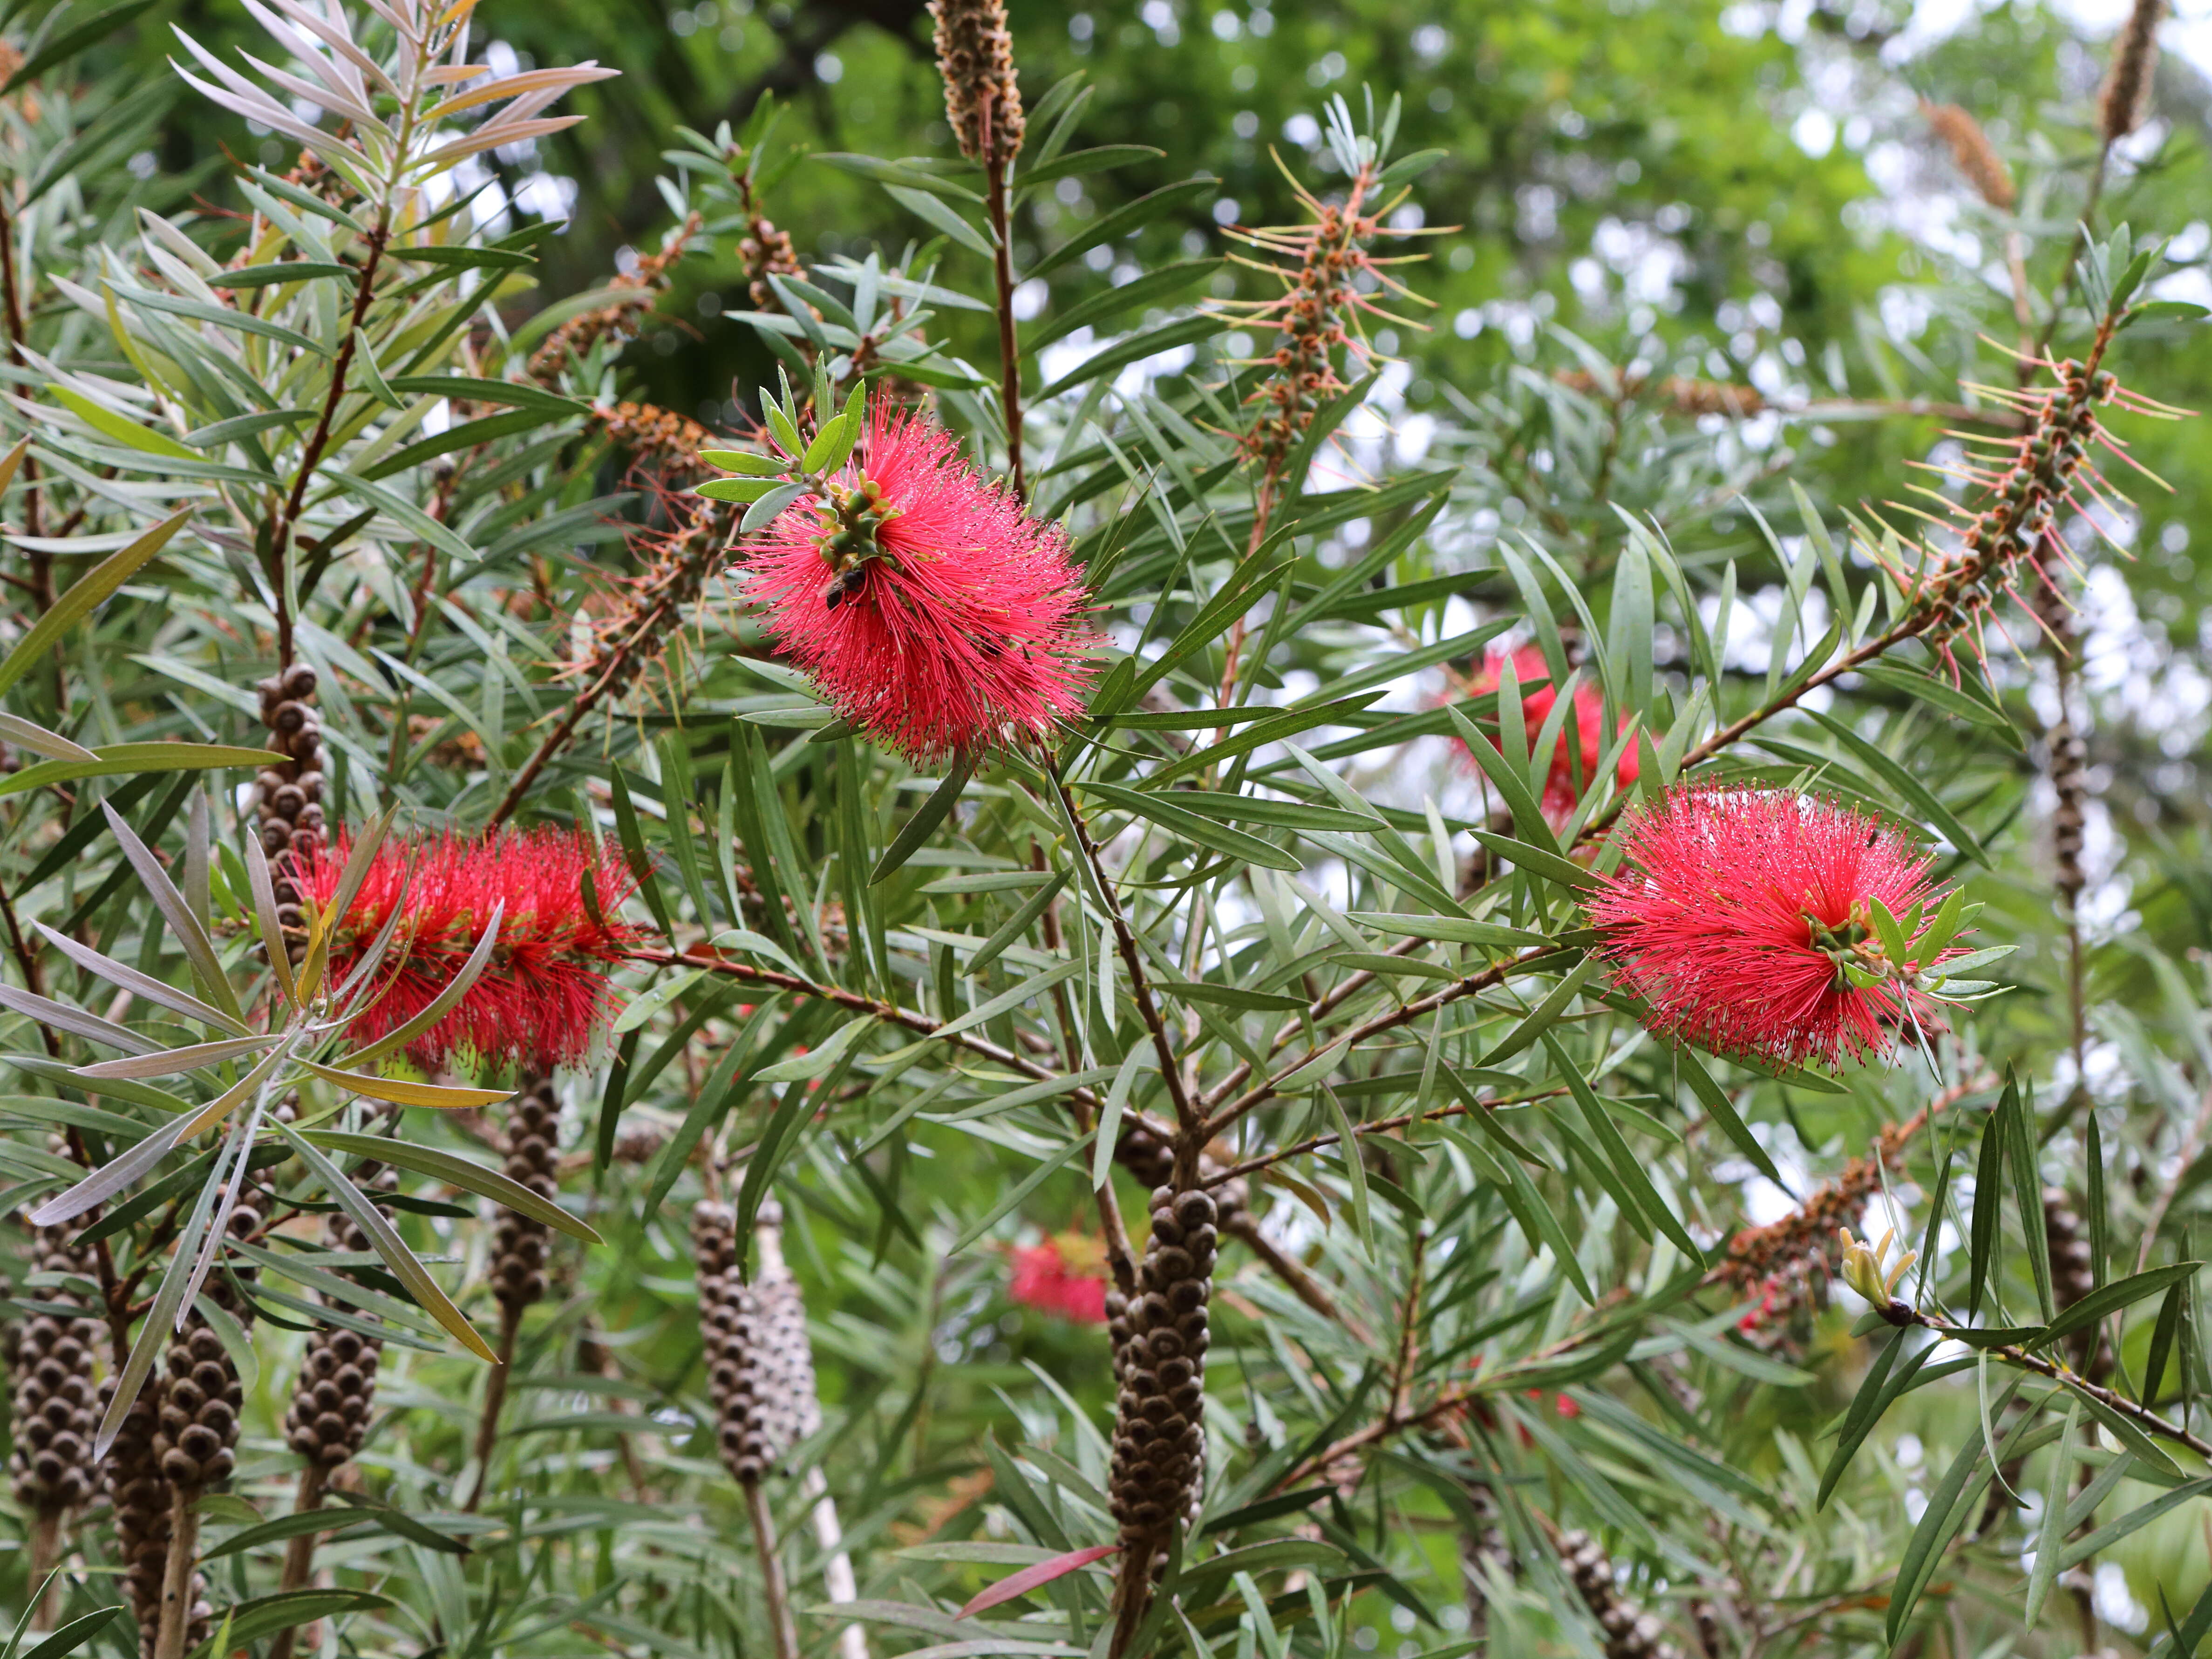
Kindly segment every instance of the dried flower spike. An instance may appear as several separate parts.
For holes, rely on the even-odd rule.
[[[1078,712],[1093,668],[1083,584],[1061,528],[1029,517],[1005,489],[988,483],[959,456],[952,433],[879,395],[866,412],[866,434],[846,465],[817,472],[802,466],[794,444],[785,442],[786,471],[807,491],[763,529],[743,562],[747,599],[765,607],[770,636],[810,674],[842,716],[919,763],[980,751]],[[859,422],[857,406],[834,419]]]
[[[2112,64],[2100,93],[2100,127],[2105,142],[2109,145],[2136,131],[2147,116],[2158,55],[2157,27],[2165,13],[2165,0],[2136,0],[2116,40]]]
[[[455,978],[475,947],[495,907],[504,907],[497,947],[478,978],[453,1009],[406,1050],[426,1071],[441,1066],[458,1053],[546,1069],[584,1060],[615,1012],[605,978],[633,939],[617,911],[634,884],[626,866],[592,836],[542,828],[477,842],[447,835],[425,842],[385,841],[347,912],[331,919],[331,974],[341,982],[366,955],[395,908],[403,917],[354,1029],[371,1039],[400,1027],[434,1000]],[[342,835],[328,855],[295,866],[302,893],[319,906],[332,898],[349,847]]]
[[[1939,469],[1977,491],[1974,506],[1947,500],[1941,514],[1907,508],[1959,538],[1954,551],[1925,551],[1917,568],[1903,568],[1891,552],[1862,537],[1861,546],[1895,581],[1907,606],[1926,615],[1923,638],[1946,662],[1954,660],[1954,641],[1965,635],[1978,655],[1985,656],[1981,630],[1999,595],[2008,593],[2034,609],[2020,585],[2024,574],[2044,585],[2052,580],[2045,562],[2070,562],[2058,515],[2068,510],[2096,525],[2096,507],[2112,507],[2116,501],[2098,466],[2098,451],[2127,458],[2127,445],[2107,430],[2098,410],[2109,404],[2158,418],[2172,418],[2182,413],[2124,391],[2112,371],[2099,367],[2112,332],[2109,320],[2087,362],[2045,362],[2057,384],[2020,388],[1967,383],[1968,389],[2011,410],[2021,420],[2020,435],[2002,441],[1967,434],[1967,459],[1958,467]]]
[[[1725,1054],[1753,1056],[1781,1064],[1838,1064],[1888,1046],[1906,1020],[1930,1023],[1933,1000],[1917,981],[1920,972],[1954,953],[1942,917],[1921,926],[1938,896],[1927,877],[1929,858],[1874,817],[1814,796],[1692,786],[1628,812],[1620,828],[1627,866],[1602,880],[1589,907],[1619,986],[1644,1000],[1651,1028]]]
[[[2010,172],[1974,116],[1956,104],[1936,105],[1923,99],[1921,107],[1931,130],[1949,147],[1955,166],[1985,203],[2001,211],[2010,211],[2016,201],[2016,190]]]
[[[1024,117],[1013,64],[1011,38],[1003,0],[932,0],[928,9],[935,23],[934,50],[945,85],[947,118],[963,155],[969,160],[1005,164],[1020,150],[1024,132]]]

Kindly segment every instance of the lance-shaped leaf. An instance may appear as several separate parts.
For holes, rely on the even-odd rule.
[[[350,910],[398,808],[395,805],[386,809],[366,825],[353,842],[330,902],[317,910],[311,930],[309,947],[303,959],[299,976],[301,996],[312,1000],[319,992],[327,964],[334,921]],[[394,907],[395,917],[400,907]]]
[[[181,1118],[160,1127],[124,1152],[72,1187],[39,1206],[29,1218],[33,1226],[54,1226],[64,1224],[129,1187],[161,1161],[181,1140],[188,1120]]]
[[[935,790],[898,833],[869,877],[870,886],[881,884],[907,862],[953,808],[974,770],[975,758],[964,752],[955,757]]]
[[[194,510],[187,507],[177,512],[97,566],[61,596],[0,660],[0,691],[4,691],[46,654],[81,621],[162,549]]]
[[[184,1302],[176,1313],[177,1328],[181,1330],[187,1308],[199,1295],[206,1279],[226,1244],[230,1220],[242,1192],[248,1172],[246,1163],[263,1117],[266,1100],[264,1093],[257,1095],[251,1115],[228,1135],[216,1167],[222,1194],[203,1247],[197,1258],[186,1285]]]
[[[302,1060],[301,1066],[315,1076],[349,1091],[397,1105],[446,1109],[460,1109],[492,1104],[511,1098],[515,1091],[438,1085],[346,1071]]]
[[[301,1007],[301,994],[295,978],[277,911],[271,872],[258,836],[248,836],[246,841],[246,862],[255,908],[257,921],[275,982],[287,1004],[297,1011]]]
[[[258,1088],[290,1053],[289,1043],[269,1054],[234,1085],[186,1121],[181,1135],[188,1139],[225,1119]]]
[[[270,764],[284,758],[276,751],[163,740],[108,745],[94,751],[90,760],[52,760],[25,769],[0,780],[0,795],[17,793],[93,776],[131,775],[172,771],[216,769]]]
[[[440,1179],[487,1197],[509,1209],[590,1244],[605,1242],[592,1226],[499,1171],[441,1150],[419,1146],[386,1137],[335,1131],[305,1131],[306,1137],[315,1144]]]
[[[209,937],[184,896],[171,882],[165,868],[110,803],[101,802],[110,829],[170,929],[184,950],[204,990],[231,1019],[243,1024],[243,1014]]]
[[[160,1052],[160,1045],[132,1031],[79,1009],[0,982],[0,1005],[39,1022],[108,1047],[117,1048],[134,1054],[149,1054]]]
[[[195,1020],[240,1036],[252,1035],[241,1019],[228,1015],[190,994],[87,946],[40,922],[33,925],[58,950],[85,969],[117,987]]]
[[[105,1461],[155,1360],[167,1348],[176,1315],[184,1303],[190,1264],[206,1233],[216,1194],[216,1182],[205,1182],[176,1241],[175,1253],[165,1272],[151,1307],[122,1369],[116,1376],[113,1390],[95,1438],[94,1461]]]
[[[349,1067],[368,1065],[401,1050],[436,1024],[460,1001],[481,974],[496,945],[503,915],[503,902],[495,906],[488,921],[485,931],[457,975],[427,1006],[402,1025],[345,1058],[342,1063]]]
[[[404,908],[395,904],[368,950],[346,978],[336,989],[332,999],[340,1007],[350,1010],[353,998],[359,988],[367,983],[381,964],[404,916]]]
[[[184,1074],[266,1048],[281,1040],[273,1035],[221,1040],[120,1060],[102,1061],[73,1069],[75,1076],[94,1084],[111,1079],[131,1079]]]
[[[961,1608],[956,1617],[968,1619],[1015,1599],[1115,1553],[1120,1545],[1091,1546],[1054,1556],[1027,1566],[984,1589]],[[1329,1559],[1334,1561],[1337,1553],[1330,1551]]]
[[[0,712],[0,740],[58,761],[98,761],[97,754],[27,720],[14,714]]]
[[[386,1218],[320,1151],[286,1124],[275,1124],[276,1132],[295,1149],[331,1195],[362,1230],[382,1260],[415,1298],[448,1333],[487,1364],[499,1364],[498,1357],[399,1237]]]

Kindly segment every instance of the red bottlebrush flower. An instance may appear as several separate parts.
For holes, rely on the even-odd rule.
[[[1029,517],[1005,489],[987,483],[958,455],[953,434],[881,397],[871,405],[866,437],[823,495],[803,496],[763,531],[744,562],[746,598],[766,607],[770,635],[813,679],[842,716],[919,763],[987,749],[1015,732],[1043,732],[1054,719],[1076,714],[1096,667],[1085,656],[1097,640],[1084,621],[1084,588],[1062,529]]]
[[[1103,1272],[1103,1256],[1097,1242],[1083,1234],[1072,1232],[1052,1236],[1034,1245],[1012,1249],[1008,1295],[1015,1302],[1079,1323],[1106,1323],[1107,1280]]]
[[[1583,683],[1576,687],[1571,718],[1564,723],[1551,759],[1540,804],[1544,817],[1556,829],[1571,815],[1581,797],[1577,781],[1586,789],[1601,763],[1607,745],[1601,695],[1595,686]],[[1523,721],[1532,746],[1556,705],[1557,696],[1541,648],[1531,644],[1510,653],[1515,679],[1524,686],[1539,682],[1522,695]],[[1509,653],[1495,650],[1487,653],[1483,667],[1465,687],[1469,696],[1480,696],[1497,690]],[[1640,773],[1638,750],[1632,744],[1619,758],[1615,774],[1623,788],[1636,781]]]
[[[332,921],[331,982],[342,983],[366,954],[396,908],[404,917],[369,986],[354,1030],[372,1041],[408,1022],[452,982],[479,941],[494,907],[504,905],[498,942],[483,972],[457,1005],[405,1050],[426,1071],[441,1066],[458,1053],[544,1069],[584,1060],[615,1011],[605,979],[635,936],[616,913],[635,885],[628,867],[594,837],[550,828],[509,833],[489,842],[446,836],[412,843],[386,839],[349,909]],[[295,877],[304,896],[320,907],[331,901],[350,846],[343,834],[325,854],[306,861]],[[597,920],[583,901],[586,876],[592,884]]]
[[[1929,857],[1873,816],[1825,799],[1777,792],[1690,787],[1626,814],[1618,832],[1627,855],[1626,866],[1602,881],[1589,906],[1592,922],[1609,935],[1601,949],[1620,986],[1647,1001],[1651,1028],[1718,1052],[1796,1065],[1815,1060],[1831,1066],[1882,1048],[1907,1017],[1933,1024],[1932,1000],[1911,981],[1933,961],[1888,962],[1869,918],[1869,901],[1878,900],[1899,921],[1939,897],[1928,878]],[[1844,963],[1878,977],[1864,985],[1846,975]]]

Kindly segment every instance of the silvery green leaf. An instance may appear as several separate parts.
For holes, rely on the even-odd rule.
[[[101,978],[142,998],[206,1024],[241,1036],[251,1035],[242,1019],[216,1009],[199,999],[81,944],[39,921],[33,924],[54,948]]]

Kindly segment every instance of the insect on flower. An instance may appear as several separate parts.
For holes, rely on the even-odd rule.
[[[952,433],[881,395],[864,410],[855,401],[803,445],[790,415],[772,407],[769,422],[781,456],[709,451],[708,459],[754,476],[712,481],[701,492],[720,500],[755,501],[791,485],[799,489],[742,550],[746,597],[765,611],[768,631],[846,720],[919,763],[978,752],[1076,713],[1095,668],[1088,655],[1097,641],[1084,618],[1088,602],[1063,529],[1029,517],[1008,491],[983,479],[960,455]]]
[[[1939,895],[1928,878],[1929,856],[1869,814],[1817,796],[1692,785],[1627,813],[1618,832],[1627,856],[1626,867],[1602,880],[1589,907],[1592,921],[1607,936],[1601,949],[1620,988],[1644,1000],[1651,1028],[1720,1053],[1789,1064],[1838,1065],[1886,1048],[1907,1024],[1932,1025],[1936,1000],[1928,970],[1960,954],[1949,943],[1970,915],[1960,894]]]

